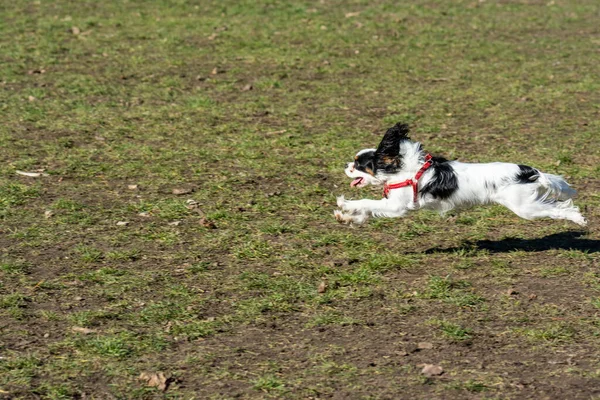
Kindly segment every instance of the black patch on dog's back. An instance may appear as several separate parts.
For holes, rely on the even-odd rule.
[[[434,170],[433,178],[419,191],[423,194],[430,194],[436,198],[445,199],[451,196],[458,188],[458,180],[455,171],[446,159],[442,157],[432,157],[433,164],[431,168]]]
[[[525,184],[535,182],[539,177],[539,171],[531,167],[524,165],[519,164],[518,166],[520,171],[515,177],[516,181],[521,184]]]

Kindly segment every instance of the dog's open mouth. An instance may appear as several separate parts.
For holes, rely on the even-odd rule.
[[[350,185],[352,187],[359,187],[363,186],[363,184],[364,178],[360,177],[358,177],[353,180]]]

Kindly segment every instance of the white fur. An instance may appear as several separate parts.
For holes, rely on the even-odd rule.
[[[515,181],[515,177],[520,171],[518,165],[498,162],[490,163],[464,163],[457,161],[450,162],[458,181],[458,189],[449,197],[445,199],[434,198],[431,194],[419,195],[417,201],[413,202],[413,191],[410,186],[391,190],[387,198],[376,200],[365,199],[352,201],[341,196],[337,198],[338,209],[333,213],[339,222],[349,224],[361,224],[367,221],[369,217],[402,217],[410,211],[417,210],[422,208],[436,210],[442,213],[455,209],[459,209],[481,204],[500,204],[506,207],[522,218],[530,220],[544,217],[569,220],[583,227],[588,223],[573,203],[572,199],[576,193],[562,177],[550,174],[540,173],[540,177],[534,182],[523,184]],[[413,178],[424,163],[424,154],[419,143],[404,140],[400,144],[400,153],[403,165],[402,169],[395,174],[376,173],[375,176],[354,169],[354,163],[348,163],[345,173],[352,178],[362,177],[363,181],[357,186],[392,184]],[[431,167],[422,176],[418,183],[419,188],[424,187],[433,177],[434,171]]]

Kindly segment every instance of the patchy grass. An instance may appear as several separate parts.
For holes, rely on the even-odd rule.
[[[598,232],[600,141],[597,1],[494,2],[290,1],[116,2],[16,1],[1,5],[0,60],[0,393],[11,398],[148,398],[161,394],[138,378],[142,372],[164,372],[170,379],[165,396],[175,398],[368,398],[486,396],[492,398],[529,398],[547,392],[558,398],[593,396],[600,345],[598,313],[600,293]],[[385,129],[400,120],[412,124],[412,136],[432,152],[467,161],[524,163],[568,178],[580,194],[576,202],[591,222],[586,232],[561,221],[524,221],[497,205],[442,216],[423,211],[403,219],[379,219],[357,229],[338,225],[332,217],[336,196],[379,198],[380,190],[350,189],[341,167],[359,149],[376,145]],[[446,371],[438,380],[422,377],[418,364],[439,362]],[[399,356],[406,342],[432,342],[435,347]],[[42,174],[36,177],[20,175],[17,170]],[[537,373],[524,376],[522,365]]]

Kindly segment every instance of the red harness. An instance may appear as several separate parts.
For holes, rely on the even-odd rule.
[[[390,190],[404,187],[408,186],[412,186],[413,190],[414,198],[414,202],[417,202],[418,194],[418,181],[427,169],[431,167],[433,163],[432,161],[432,157],[429,153],[425,157],[425,162],[421,168],[416,174],[414,178],[405,180],[405,181],[393,184],[389,184],[385,183],[384,186],[383,197],[388,198]]]

